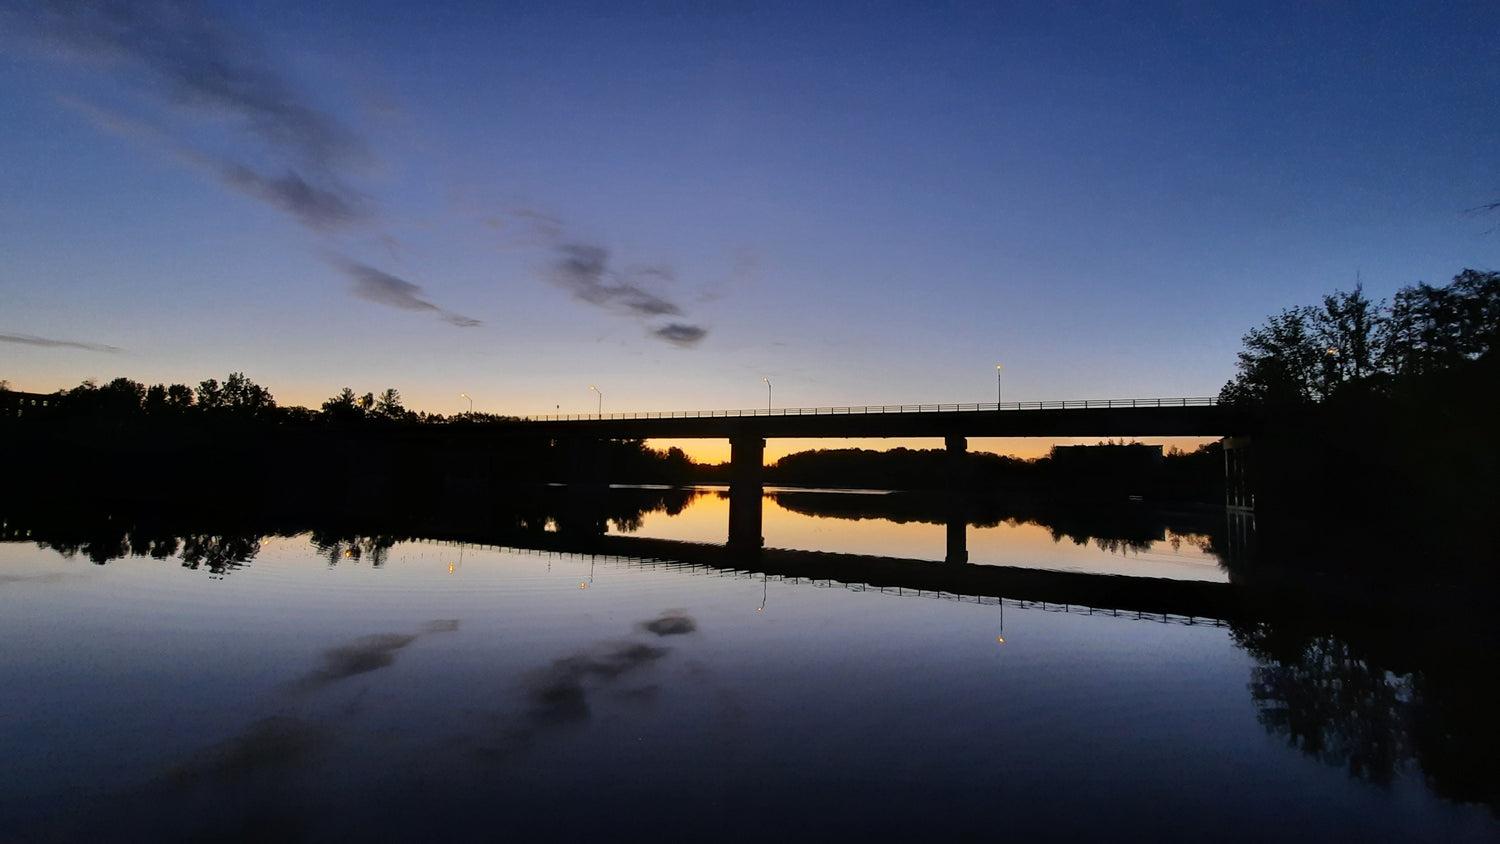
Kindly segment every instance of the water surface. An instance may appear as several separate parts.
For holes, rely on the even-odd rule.
[[[1001,595],[963,595],[647,560],[563,554],[449,541],[315,533],[179,536],[176,547],[123,538],[120,556],[34,537],[0,546],[0,747],[0,839],[202,840],[208,836],[316,840],[336,838],[573,839],[598,836],[677,839],[1139,836],[1228,839],[1495,840],[1491,770],[1443,767],[1424,751],[1429,705],[1453,673],[1415,662],[1383,669],[1336,632],[1314,635],[1273,621],[1156,619]],[[1028,523],[969,529],[972,563],[1227,581],[1205,542],[1078,543]],[[817,517],[767,503],[765,541],[808,550],[942,560],[942,525]],[[675,516],[651,511],[608,524],[608,532],[722,543],[726,503],[712,494],[691,497]],[[1461,715],[1443,730],[1472,729]]]

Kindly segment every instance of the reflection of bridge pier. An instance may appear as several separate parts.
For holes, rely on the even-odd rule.
[[[947,457],[946,500],[946,545],[945,562],[957,564],[968,563],[968,557],[966,541],[968,522],[964,500],[964,493],[969,465],[966,448],[966,438],[958,436],[949,436],[944,439]]]
[[[1250,437],[1226,437],[1221,440],[1225,462],[1225,475],[1226,503],[1229,507],[1244,510],[1251,510],[1255,509],[1254,481],[1252,469],[1252,452]]]
[[[728,546],[739,551],[759,551],[763,544],[763,513],[762,509],[765,439],[758,436],[739,436],[731,439],[731,478]]]

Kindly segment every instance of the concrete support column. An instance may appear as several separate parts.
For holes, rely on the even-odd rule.
[[[1250,438],[1240,437],[1227,437],[1221,441],[1225,458],[1225,473],[1226,505],[1232,508],[1247,510],[1253,510],[1255,506],[1254,483],[1251,442]]]
[[[736,437],[731,439],[731,486],[750,485],[758,487],[763,483],[763,472],[765,440],[757,436],[751,437]]]
[[[964,437],[954,436],[946,436],[944,442],[947,456],[946,463],[946,486],[951,489],[962,489],[967,482],[969,465],[967,457],[967,442]]]
[[[566,483],[570,485],[583,485],[608,486],[610,471],[610,450],[604,441],[583,437],[575,437],[564,441],[567,465]]]
[[[763,517],[762,510],[765,440],[759,436],[731,438],[731,471],[729,529],[728,545],[733,550],[743,553],[758,553],[763,545]]]

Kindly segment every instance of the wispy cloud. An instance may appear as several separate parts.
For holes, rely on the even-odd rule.
[[[308,104],[305,97],[246,41],[192,0],[85,0],[61,3],[20,0],[5,11],[3,22],[56,54],[113,74],[126,82],[138,101],[130,105],[131,114],[65,99],[102,129],[159,150],[200,169],[227,188],[257,198],[319,233],[339,230],[369,217],[366,198],[348,185],[347,169],[371,159],[365,143],[337,118]],[[231,139],[251,142],[257,166],[246,164],[243,156],[204,151],[200,130],[228,126]],[[164,119],[162,107],[188,122]]]
[[[592,304],[639,316],[681,315],[682,311],[678,305],[646,289],[632,279],[610,270],[608,266],[608,250],[600,246],[572,243],[559,245],[556,250],[558,256],[550,271],[550,280],[557,286],[568,291],[576,298]],[[636,274],[641,278],[670,279],[670,271],[654,268]]]
[[[684,315],[681,306],[650,288],[675,281],[675,274],[670,268],[651,266],[618,271],[609,267],[609,251],[602,246],[578,243],[561,243],[554,247],[555,258],[547,273],[548,281],[581,301],[625,315],[643,318]],[[707,336],[707,329],[693,325],[672,323],[650,331],[650,336],[684,347],[695,346]]]
[[[110,345],[76,341],[55,339],[23,334],[0,333],[0,342],[43,347],[68,348],[109,353],[119,353],[125,351],[118,347]]]
[[[370,266],[338,256],[331,256],[330,261],[354,281],[352,292],[356,297],[382,305],[408,311],[428,311],[436,313],[445,321],[458,327],[474,327],[482,324],[480,320],[447,311],[433,303],[421,298],[423,291],[420,286]]]
[[[230,121],[260,139],[267,148],[285,153],[306,167],[322,170],[367,158],[365,144],[336,118],[307,104],[291,84],[280,77],[254,49],[198,4],[184,0],[75,0],[71,2],[21,1],[13,4],[10,16],[53,47],[99,65],[125,69],[139,75],[143,92],[171,103],[175,107]]]
[[[320,188],[310,184],[295,172],[289,171],[277,178],[265,177],[243,164],[227,163],[221,169],[221,177],[225,184],[264,201],[294,216],[304,225],[314,230],[325,231],[337,229],[363,217],[363,213],[352,200],[351,192],[346,190],[338,191]]]
[[[124,85],[124,95],[111,100],[108,109],[74,100],[72,104],[102,129],[183,163],[227,190],[255,198],[319,236],[370,234],[394,256],[390,234],[371,230],[386,218],[377,199],[354,187],[373,156],[365,140],[339,117],[313,105],[314,99],[285,75],[285,69],[204,2],[185,0],[0,0],[0,31],[47,54],[99,72]],[[564,220],[529,206],[485,216],[483,221],[511,245],[552,251],[544,279],[589,305],[648,322],[647,337],[684,348],[696,347],[708,336],[708,328],[689,322],[678,298],[665,291],[676,282],[672,268],[660,266],[611,267],[607,248],[569,238]],[[342,259],[337,265],[354,281],[353,296],[415,313],[429,310],[451,325],[478,326],[480,320],[447,311],[427,299],[420,286],[362,263]]]
[[[350,188],[335,182],[332,187],[319,187],[289,168],[281,177],[269,177],[242,163],[214,157],[187,147],[162,130],[126,114],[66,95],[60,101],[106,133],[131,141],[150,151],[161,153],[181,163],[197,169],[214,178],[227,188],[254,197],[295,218],[307,228],[321,232],[335,231],[370,218],[366,198]]]

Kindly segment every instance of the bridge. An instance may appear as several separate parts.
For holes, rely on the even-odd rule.
[[[617,439],[728,439],[731,445],[731,512],[731,542],[759,542],[765,442],[769,438],[942,438],[949,455],[950,478],[960,478],[968,437],[1074,437],[1209,436],[1225,438],[1227,505],[1252,509],[1247,443],[1261,423],[1254,410],[1222,404],[1213,397],[916,405],[894,405],[541,416],[499,422],[498,428],[568,443],[576,481],[587,482],[600,465],[594,442]],[[962,540],[955,536],[956,553],[961,555]]]

